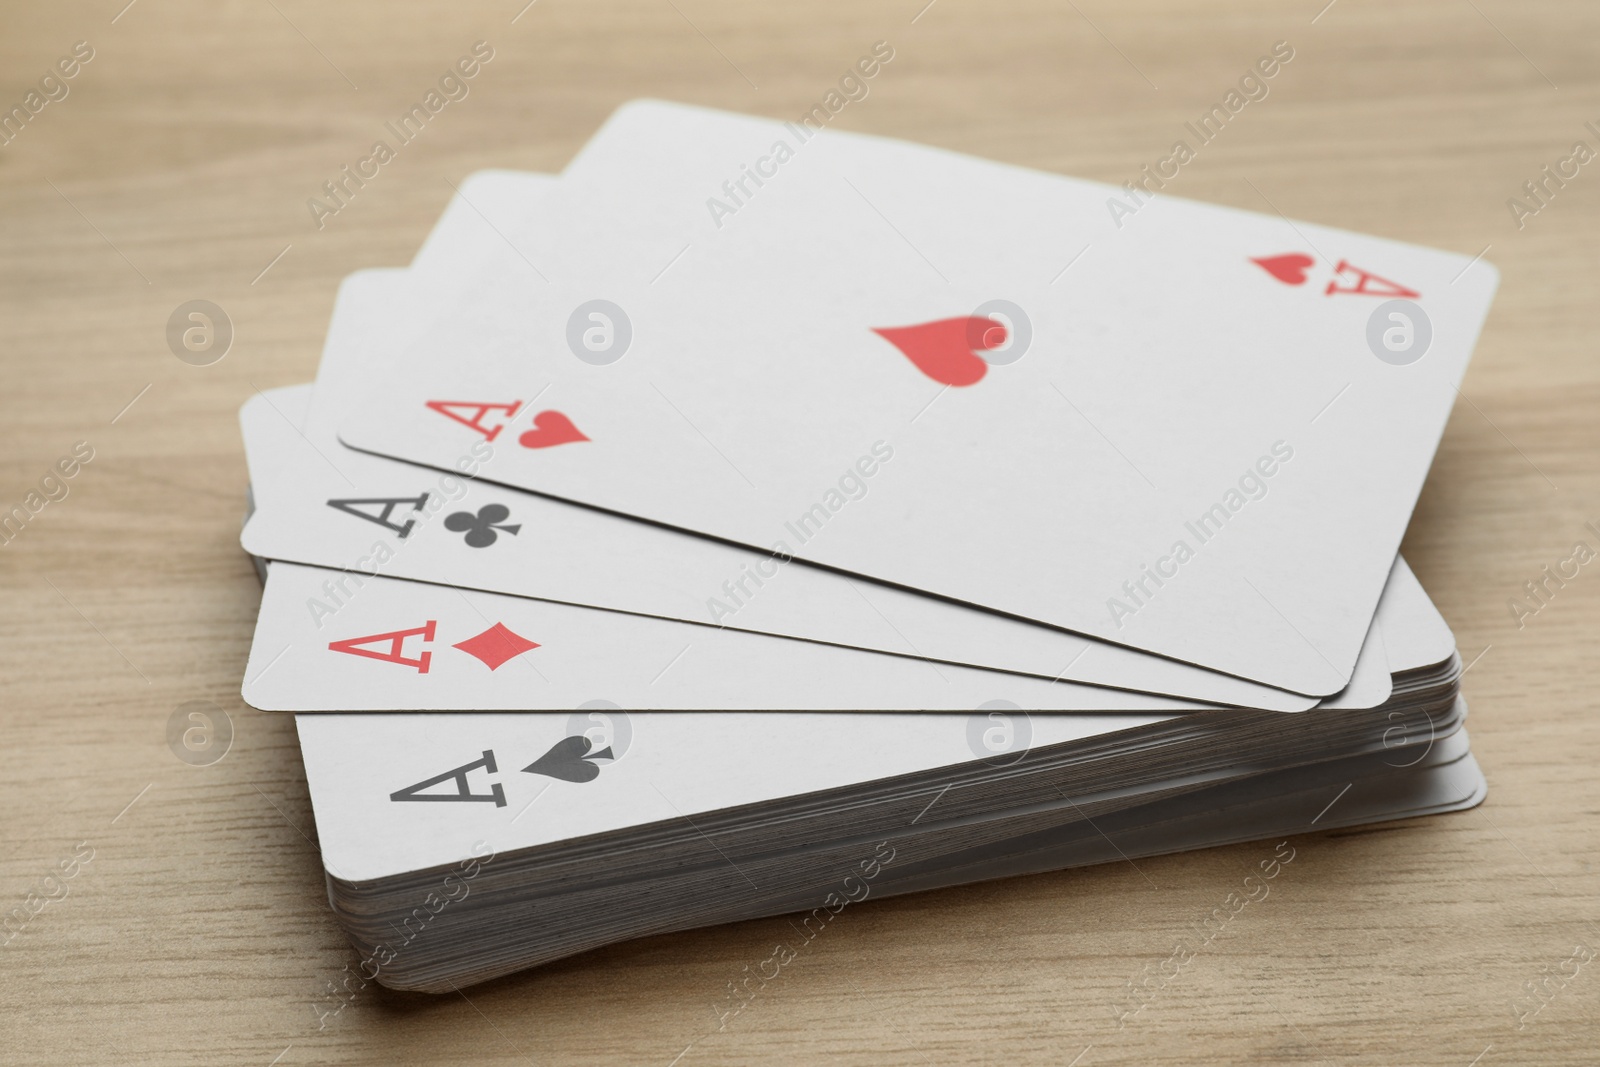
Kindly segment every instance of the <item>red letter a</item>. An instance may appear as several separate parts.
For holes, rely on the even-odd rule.
[[[1342,275],[1348,270],[1359,276],[1357,284],[1351,288],[1340,288],[1336,280],[1328,283],[1325,294],[1344,293],[1374,295],[1396,298],[1419,298],[1419,293],[1341,260],[1335,269],[1335,273]],[[1377,283],[1369,286],[1369,282]]]
[[[491,403],[439,401],[425,401],[427,407],[451,419],[476,430],[482,434],[486,440],[493,441],[504,425],[486,428],[481,422],[488,411],[495,410],[504,412],[508,421],[515,415],[520,406],[520,400],[509,403]],[[452,409],[470,409],[473,413],[470,419]]]
[[[417,659],[408,658],[403,655],[405,638],[420,634],[424,643],[431,642],[434,637],[436,622],[429,619],[424,626],[331,642],[328,647],[332,651],[387,661],[416,668],[419,673],[428,673],[431,660],[431,651],[422,651]],[[388,641],[388,652],[382,652],[359,646]]]

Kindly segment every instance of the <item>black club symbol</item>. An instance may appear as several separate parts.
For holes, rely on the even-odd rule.
[[[480,508],[476,514],[466,511],[451,513],[445,520],[445,527],[452,532],[465,533],[464,541],[469,547],[484,548],[493,545],[498,537],[498,531],[514,535],[520,530],[520,525],[502,525],[510,516],[509,509],[502,504],[488,504]]]

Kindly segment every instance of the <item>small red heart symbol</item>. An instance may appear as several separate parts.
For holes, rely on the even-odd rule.
[[[523,433],[518,440],[522,446],[531,449],[547,448],[566,443],[589,440],[568,417],[558,411],[547,410],[537,414],[533,420],[533,428]]]
[[[974,352],[991,349],[1004,345],[1008,335],[1004,324],[992,319],[968,316],[935,321],[911,326],[892,328],[874,328],[873,331],[892,343],[921,371],[934,380],[949,386],[973,385],[984,377],[989,364]]]
[[[1311,256],[1301,253],[1293,253],[1273,257],[1253,258],[1251,260],[1281,282],[1290,285],[1301,285],[1307,280],[1307,269],[1313,265],[1315,261]]]

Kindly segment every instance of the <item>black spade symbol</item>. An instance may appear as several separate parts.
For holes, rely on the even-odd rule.
[[[600,767],[591,760],[615,758],[610,747],[591,753],[592,742],[586,735],[576,735],[561,739],[543,755],[521,770],[527,773],[539,774],[570,782],[581,783],[592,781],[600,774]]]

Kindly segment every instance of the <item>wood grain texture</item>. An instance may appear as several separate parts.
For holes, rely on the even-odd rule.
[[[80,39],[96,56],[0,155],[0,511],[12,506],[80,439],[96,456],[0,554],[1,912],[15,907],[84,841],[94,856],[0,951],[0,1061],[8,1063],[680,1063],[1429,1064],[1594,1063],[1600,972],[1587,965],[1519,1029],[1512,1003],[1583,946],[1598,947],[1596,862],[1600,569],[1587,568],[1519,629],[1506,603],[1600,521],[1600,367],[1594,349],[1600,169],[1587,167],[1519,230],[1505,201],[1580,139],[1600,148],[1600,7],[1571,0],[1380,1],[1134,0],[741,3],[722,0],[522,1],[315,3],[305,0],[0,2],[0,103],[8,108]],[[880,39],[897,55],[836,124],[1119,184],[1153,161],[1275,41],[1290,41],[1296,58],[1173,182],[1171,193],[1488,256],[1503,284],[1405,545],[1407,556],[1475,662],[1466,678],[1474,745],[1492,786],[1484,808],[1452,817],[1293,838],[1297,861],[1141,1012],[1119,1028],[1110,1006],[1271,849],[1252,845],[933,893],[853,908],[720,1033],[711,1009],[790,929],[780,918],[631,943],[448,997],[399,996],[368,986],[334,1017],[326,991],[355,960],[328,911],[292,721],[249,712],[237,699],[259,588],[237,544],[245,477],[235,411],[255,389],[310,380],[339,278],[358,267],[404,265],[463,175],[487,166],[556,171],[617,103],[644,94],[793,119]],[[460,100],[319,231],[305,202],[478,39],[496,55]],[[238,334],[221,363],[191,368],[169,354],[163,329],[175,306],[197,297],[223,305]],[[222,762],[192,769],[167,749],[172,710],[197,699],[229,711],[238,736]]]

